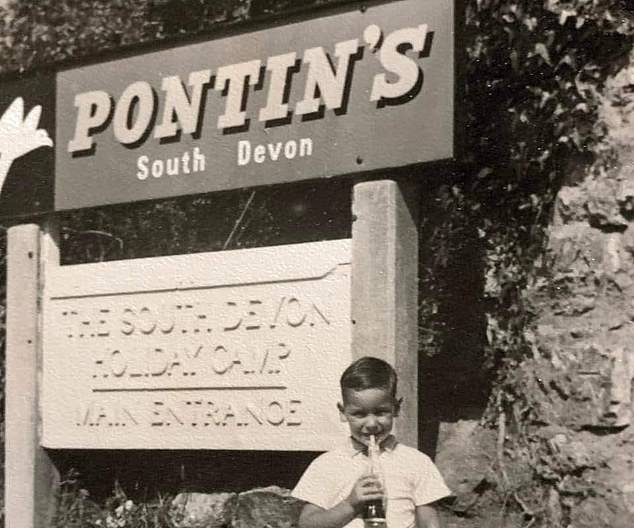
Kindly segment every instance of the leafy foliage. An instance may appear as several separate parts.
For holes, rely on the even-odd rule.
[[[26,0],[11,3],[0,20],[0,34],[4,36],[0,43],[0,54],[4,71],[25,71],[70,59],[89,56],[109,50],[154,38],[160,33],[160,25],[149,16],[149,1],[134,2],[97,0],[93,1],[71,0],[60,2],[52,0]]]
[[[78,475],[71,471],[61,483],[58,507],[53,521],[52,528],[171,528],[179,520],[170,511],[171,501],[166,497],[158,497],[153,500],[136,503],[128,497],[122,487],[116,482],[111,496],[106,501],[104,505],[100,506],[91,500],[89,491],[81,487]]]
[[[471,173],[461,186],[461,191],[470,203],[467,207],[483,242],[487,267],[485,297],[487,301],[489,364],[498,367],[501,361],[512,364],[520,359],[529,348],[524,337],[532,315],[522,295],[527,283],[541,273],[544,232],[551,218],[555,195],[563,183],[572,184],[571,175],[582,173],[578,167],[600,172],[614,162],[614,156],[605,140],[605,130],[596,116],[605,79],[623,67],[632,49],[633,17],[624,4],[596,1],[559,2],[497,1],[477,0],[468,3],[466,15],[468,36],[467,107],[469,111],[468,153],[471,158]]]

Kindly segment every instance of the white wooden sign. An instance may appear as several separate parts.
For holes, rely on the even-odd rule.
[[[350,332],[350,240],[80,265],[55,267],[46,273],[43,307],[43,374],[42,397],[43,428],[42,445],[50,448],[326,450],[341,439],[342,429],[336,410],[339,375],[351,361]]]

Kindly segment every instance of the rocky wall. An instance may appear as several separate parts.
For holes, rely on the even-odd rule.
[[[536,324],[527,337],[532,346],[532,358],[522,363],[516,374],[516,390],[521,391],[528,412],[526,419],[533,426],[527,430],[529,451],[526,461],[531,465],[535,478],[549,491],[545,509],[549,525],[576,528],[626,527],[634,524],[634,439],[632,389],[634,374],[634,60],[606,83],[598,126],[604,126],[607,133],[605,141],[615,154],[613,162],[586,170],[580,175],[572,175],[559,192],[553,221],[549,229],[546,257],[525,294],[536,315]]]
[[[171,521],[176,528],[222,528],[230,526],[234,528],[290,528],[296,525],[301,507],[301,503],[289,496],[288,490],[274,486],[266,488],[260,488],[241,493],[215,493],[211,494],[195,493],[183,493],[176,496],[172,502],[170,513]]]
[[[501,526],[523,526],[565,528],[622,528],[634,526],[634,439],[633,392],[634,370],[634,54],[629,65],[605,83],[597,126],[604,138],[601,152],[607,154],[590,167],[571,163],[556,199],[552,221],[547,229],[544,257],[535,262],[534,272],[522,294],[525,308],[533,314],[533,324],[524,331],[529,354],[510,369],[502,386],[493,389],[502,395],[497,403],[493,395],[489,419],[440,423],[436,462],[456,496],[445,512],[445,525],[455,527],[490,525],[493,520]],[[500,294],[487,284],[485,296]],[[496,324],[494,317],[487,324]]]

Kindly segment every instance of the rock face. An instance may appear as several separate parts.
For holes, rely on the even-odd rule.
[[[174,498],[170,514],[171,520],[176,528],[227,528],[291,528],[296,526],[302,503],[289,496],[289,491],[275,486],[265,488],[256,489],[241,493],[214,493],[210,494],[198,493],[181,493]]]
[[[235,528],[291,528],[297,525],[297,521],[302,505],[299,501],[289,496],[287,491],[280,488],[270,487],[246,492],[239,495],[231,526]]]
[[[606,142],[617,153],[618,165],[591,171],[559,190],[554,217],[547,235],[547,251],[541,271],[523,291],[524,300],[536,316],[534,325],[525,334],[533,354],[516,365],[507,380],[517,398],[500,423],[485,427],[475,422],[459,422],[441,425],[436,462],[456,496],[444,523],[455,528],[489,525],[502,504],[520,514],[516,519],[507,519],[505,526],[527,526],[561,528],[624,528],[634,525],[634,201],[634,55],[628,66],[606,84],[600,119],[608,134]],[[496,296],[494,280],[486,288],[489,295]]]
[[[491,480],[491,454],[495,452],[495,439],[492,431],[481,428],[476,420],[461,420],[454,424],[441,424],[439,438],[439,449],[435,458],[435,462],[455,497],[450,506],[451,511],[459,515],[471,515],[476,508],[482,492],[487,489]]]
[[[237,501],[237,495],[234,493],[216,493],[212,494],[198,493],[181,493],[174,498],[170,513],[170,517],[174,525],[179,528],[217,528],[229,526],[231,522]]]
[[[549,508],[564,515],[564,525],[576,528],[631,526],[634,513],[633,500],[634,450],[632,385],[634,377],[634,95],[630,89],[634,75],[634,57],[630,65],[607,84],[601,117],[609,133],[607,140],[618,154],[619,165],[598,173],[591,174],[575,185],[562,188],[558,196],[555,217],[549,233],[549,276],[542,277],[528,288],[526,295],[538,315],[534,338],[536,357],[522,363],[517,372],[518,389],[525,395],[534,415],[532,421],[539,424],[546,450],[542,454],[541,477],[552,482],[557,499]]]

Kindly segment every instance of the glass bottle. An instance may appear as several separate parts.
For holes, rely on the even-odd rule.
[[[364,524],[365,528],[387,528],[384,499],[377,499],[366,502],[363,514]],[[368,448],[369,468],[372,475],[376,476],[381,484],[383,492],[385,494],[385,481],[379,457],[379,447],[374,436],[372,434]]]

